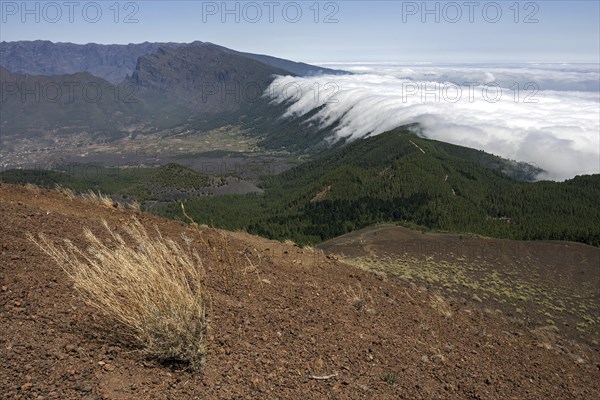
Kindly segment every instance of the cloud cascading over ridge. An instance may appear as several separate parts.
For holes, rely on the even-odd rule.
[[[357,72],[353,75],[322,76],[301,78],[286,76],[277,77],[266,92],[273,102],[289,104],[284,117],[300,117],[322,106],[309,121],[324,128],[332,128],[332,140],[346,139],[351,140],[376,135],[405,124],[420,123],[424,134],[430,138],[486,151],[506,158],[533,163],[548,172],[539,178],[561,180],[584,174],[600,173],[600,100],[598,66],[590,66],[557,64],[494,67],[414,65],[407,66],[383,65],[335,64],[336,68]]]

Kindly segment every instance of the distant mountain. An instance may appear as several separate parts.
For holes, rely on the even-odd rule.
[[[191,43],[146,43],[122,45],[105,45],[92,43],[83,45],[70,43],[55,43],[48,41],[37,40],[37,41],[0,42],[0,64],[12,72],[21,74],[44,75],[60,75],[73,74],[79,72],[87,72],[113,83],[119,83],[134,72],[139,57],[155,53],[161,48],[196,47],[210,47],[221,51],[246,57],[285,71],[286,74],[298,75],[302,76],[320,74],[341,73],[339,71],[291,61],[269,56],[240,52],[210,43],[205,43],[198,41]]]
[[[223,51],[236,54],[253,59],[272,66],[276,68],[282,69],[290,72],[294,75],[301,76],[308,76],[326,74],[331,74],[335,75],[342,74],[348,74],[348,72],[342,70],[338,70],[320,67],[300,62],[296,62],[271,56],[267,55],[249,53],[232,50],[222,46],[221,46],[207,42],[204,45]]]
[[[27,140],[22,146],[45,147],[59,137],[83,136],[82,145],[96,143],[131,135],[150,133],[176,127],[186,127],[200,132],[228,125],[251,125],[245,120],[265,114],[271,106],[262,95],[276,75],[294,74],[236,53],[197,43],[192,46],[160,47],[153,53],[140,56],[130,77],[115,85],[88,72],[58,75],[35,75],[15,73],[1,67],[1,82],[0,93],[2,108],[1,126],[4,146],[14,144],[14,139]],[[272,115],[275,120],[280,115]]]
[[[34,136],[43,133],[49,134],[58,129],[62,134],[83,132],[90,133],[101,131],[107,133],[126,129],[132,125],[139,124],[143,115],[144,104],[137,101],[129,103],[124,89],[87,72],[79,72],[74,74],[50,76],[15,74],[0,66],[2,118],[0,124],[3,138],[18,136],[24,138],[30,134]]]
[[[200,132],[231,125],[242,127],[247,133],[259,136],[263,147],[302,152],[324,147],[326,133],[305,128],[296,122],[280,119],[286,105],[274,105],[262,94],[276,75],[293,75],[337,74],[341,72],[269,56],[240,52],[214,44],[197,41],[189,44],[173,43],[149,43],[118,45],[56,43],[41,41],[0,42],[0,64],[2,68],[2,117],[0,122],[4,149],[11,148],[15,138],[21,139],[21,146],[13,147],[28,152],[28,147],[43,148],[53,142],[56,136],[68,137],[77,134],[83,135],[82,146],[124,136],[158,132],[165,130]],[[85,99],[81,91],[85,85],[99,88],[102,93],[100,101]],[[68,85],[76,85],[78,95],[70,100]],[[52,99],[53,90],[58,86],[62,91],[57,102]],[[31,94],[23,96],[28,90],[37,92],[38,97]]]
[[[161,48],[155,53],[140,57],[136,68],[130,80],[141,92],[145,96],[165,96],[172,101],[180,103],[197,113],[232,113],[261,98],[263,93],[274,79],[274,75],[289,74],[289,72],[231,52],[226,52],[206,46],[188,46],[190,47]]]
[[[134,72],[139,56],[155,52],[162,47],[173,47],[179,45],[175,43],[148,43],[121,45],[102,45],[93,43],[82,45],[70,43],[55,43],[48,41],[37,40],[37,41],[0,42],[0,64],[12,72],[21,74],[42,75],[64,75],[82,72],[87,72],[113,83],[118,83]]]

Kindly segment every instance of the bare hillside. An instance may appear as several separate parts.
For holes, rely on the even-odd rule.
[[[600,356],[586,347],[571,348],[569,354],[500,316],[481,312],[467,304],[454,303],[431,290],[401,283],[383,273],[375,273],[345,265],[318,252],[245,234],[198,228],[77,198],[71,199],[59,192],[0,184],[1,236],[0,313],[0,397],[10,399],[316,399],[328,398],[343,399],[509,399],[591,399],[600,397]],[[82,228],[88,227],[101,238],[107,238],[99,220],[104,219],[117,233],[136,216],[152,232],[155,225],[163,235],[184,245],[185,239],[200,253],[206,273],[204,285],[209,298],[208,315],[210,322],[207,362],[203,373],[191,372],[182,364],[163,364],[143,356],[101,312],[84,303],[61,268],[27,239],[26,233],[43,233],[54,242],[67,238],[82,245]]]

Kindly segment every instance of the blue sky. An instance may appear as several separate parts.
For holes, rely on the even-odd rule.
[[[600,10],[598,1],[473,1],[470,6],[464,1],[429,1],[424,7],[422,1],[283,1],[229,2],[175,1],[118,1],[118,14],[113,1],[78,1],[70,8],[63,2],[29,1],[25,11],[22,1],[2,1],[1,41],[44,39],[54,41],[82,43],[135,43],[147,41],[173,42],[208,41],[236,49],[310,62],[370,62],[381,61],[404,62],[599,62],[600,36],[599,24]]]

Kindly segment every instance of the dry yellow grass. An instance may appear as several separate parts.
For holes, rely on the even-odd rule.
[[[132,210],[136,212],[141,212],[141,207],[140,203],[136,200],[132,200],[128,203],[125,203],[125,208],[128,209]]]
[[[432,296],[430,301],[432,308],[436,311],[442,316],[446,318],[451,318],[453,315],[452,310],[450,306],[446,300],[441,295],[436,293]]]
[[[29,183],[28,182],[25,186],[26,189],[33,192],[36,195],[40,194],[41,190],[37,185]]]
[[[348,290],[344,291],[349,301],[355,308],[360,309],[365,305],[366,301],[364,293],[362,287],[359,282],[356,290],[351,286],[349,286]]]
[[[56,190],[65,196],[70,200],[73,200],[76,196],[75,192],[71,189],[70,188],[66,188],[58,184],[56,184],[55,189]]]
[[[117,203],[111,198],[107,195],[103,194],[99,192],[97,193],[91,190],[87,192],[82,194],[81,196],[82,198],[90,200],[106,207],[110,207],[119,206],[119,204]]]
[[[63,245],[54,244],[42,235],[35,237],[29,233],[28,237],[61,266],[74,282],[76,288],[87,302],[126,327],[125,333],[134,339],[148,356],[164,361],[174,361],[187,363],[191,369],[198,370],[204,363],[206,352],[206,334],[208,323],[205,312],[205,297],[202,289],[203,271],[201,260],[196,252],[182,247],[171,239],[164,238],[157,229],[155,235],[151,236],[139,221],[135,220],[124,228],[129,240],[127,241],[102,221],[111,240],[104,242],[86,228],[83,233],[88,246],[83,249],[66,239]]]

